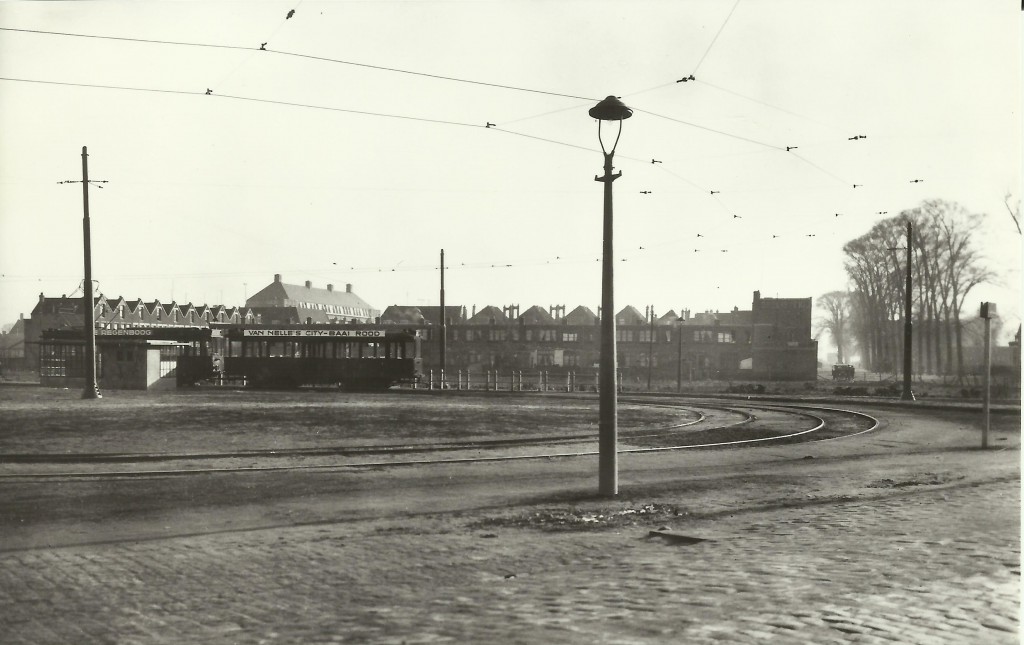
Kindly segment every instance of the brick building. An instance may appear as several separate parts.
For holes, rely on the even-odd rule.
[[[649,372],[653,381],[724,379],[747,380],[815,380],[817,364],[817,343],[811,337],[811,299],[763,298],[755,291],[750,311],[692,313],[685,309],[680,316],[671,311],[659,316],[627,306],[616,314],[618,365],[625,381],[645,380]],[[543,370],[556,374],[572,371],[582,375],[598,369],[600,353],[600,316],[582,305],[565,314],[566,306],[530,307],[521,313],[519,304],[502,307],[488,306],[466,317],[464,306],[450,307],[446,322],[446,360],[449,373],[457,370],[482,371]],[[424,369],[439,369],[438,308],[396,306],[388,307],[381,316],[381,323],[413,325],[423,329],[423,349]]]
[[[352,291],[352,284],[346,284],[344,291],[335,290],[334,285],[329,284],[324,288],[316,288],[309,280],[303,285],[284,284],[281,274],[275,274],[273,282],[246,300],[246,306],[262,319],[263,324],[295,324],[310,323],[317,324],[374,323],[380,313]]]
[[[22,314],[9,330],[0,333],[0,377],[25,368],[25,321]]]
[[[138,327],[161,327],[165,326],[208,327],[211,322],[256,324],[260,321],[256,313],[246,308],[172,303],[166,304],[159,301],[145,302],[140,299],[130,301],[120,297],[109,299],[101,294],[94,297],[94,318],[98,330],[120,330]],[[82,330],[84,326],[84,297],[48,297],[41,293],[29,319],[24,320],[24,342],[25,364],[28,369],[36,370],[40,368],[39,342],[45,330]]]

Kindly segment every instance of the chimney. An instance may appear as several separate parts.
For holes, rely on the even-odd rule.
[[[275,283],[279,283],[282,281],[282,277],[281,274],[274,274],[274,281]]]
[[[44,294],[41,292],[40,291],[39,297],[39,301],[40,303],[44,302],[45,298]]]
[[[475,317],[476,315],[476,307],[475,303],[472,307],[472,317]]]
[[[333,284],[328,284],[327,286],[327,290],[330,292],[333,292]]]
[[[346,283],[346,293],[351,293],[352,291],[352,284],[350,283]]]
[[[305,280],[305,287],[308,289],[312,288],[312,282],[307,280],[306,282]]]

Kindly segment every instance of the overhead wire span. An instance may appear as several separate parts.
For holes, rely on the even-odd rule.
[[[484,129],[486,126],[478,124],[438,119],[375,112],[325,106],[251,97],[222,94],[212,94],[216,97],[244,101],[321,110],[332,111],[355,114],[407,120]]]
[[[493,126],[487,129],[490,129],[508,134],[509,134],[550,143],[582,150],[594,153],[599,153],[600,151],[595,148],[590,148],[576,144],[569,143],[547,138],[506,129]]]
[[[111,36],[41,30],[0,27],[0,31],[4,31],[83,38],[120,41],[154,44],[213,48],[226,49],[259,51],[256,47],[180,41],[174,41]]]
[[[278,50],[268,49],[266,51],[282,55],[347,65],[424,77],[496,88],[583,100],[596,101],[600,99],[549,91],[475,80],[390,67],[331,58]]]
[[[218,94],[209,89],[204,92],[200,91],[170,90],[164,89],[79,83],[7,77],[0,77],[0,81],[24,82],[29,83],[117,90],[128,91],[161,93],[196,96],[210,96],[218,98],[321,110],[416,121],[476,128],[484,128],[484,125],[439,119],[401,115],[300,103],[253,97],[249,97],[225,94]]]
[[[739,98],[768,107],[777,111],[821,125],[837,131],[841,131],[841,129],[808,116],[772,104],[740,93],[709,82],[702,78],[699,82],[703,85],[710,87],[724,93],[730,94]]]
[[[702,56],[691,74],[695,75],[712,49],[718,38],[721,34],[739,4],[740,0],[736,0],[732,8]]]
[[[144,92],[185,95],[204,95],[203,91],[173,90],[154,88],[143,88],[137,87],[94,84],[68,82],[45,80],[7,77],[0,77],[0,81],[22,82],[27,83],[91,88],[98,89],[107,89]]]
[[[761,146],[785,152],[785,147],[771,144],[765,142],[704,126],[680,119],[675,118],[634,107],[632,108],[636,112],[641,112],[659,118],[696,128],[728,137],[744,141]]]
[[[825,174],[840,182],[841,183],[849,185],[848,181],[823,168],[817,164],[798,154],[790,151],[789,154]]]
[[[277,34],[288,20],[293,17],[295,13],[295,9],[292,9],[285,17],[279,21],[276,27],[265,42],[262,43],[257,51],[267,51],[266,46]],[[248,63],[255,54],[251,53],[236,65],[226,74],[217,81],[218,86],[222,85],[226,80],[234,75],[240,68]],[[296,5],[296,10],[301,5],[303,0],[300,0]]]
[[[167,45],[216,48],[249,51],[263,51],[280,55],[378,70],[449,81],[545,95],[591,101],[600,100],[594,98],[549,91],[436,74],[333,58],[253,46],[241,46],[191,42],[109,36],[76,33],[21,29],[5,27],[0,27],[1,31],[7,31],[73,37]]]

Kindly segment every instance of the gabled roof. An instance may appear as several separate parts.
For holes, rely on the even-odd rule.
[[[597,323],[598,317],[594,312],[587,307],[579,305],[563,318],[567,325],[592,325]]]
[[[424,316],[419,307],[413,306],[406,306],[392,305],[387,307],[381,315],[381,323],[410,324],[420,325],[424,323]]]
[[[531,307],[521,314],[517,319],[522,324],[530,325],[541,324],[547,324],[555,322],[554,318],[544,309],[536,305]]]
[[[674,324],[678,321],[679,317],[673,310],[670,310],[657,319],[656,324],[659,325],[670,325]]]
[[[486,306],[478,312],[467,321],[470,324],[506,324],[508,319],[500,308],[495,306]]]
[[[439,306],[419,306],[418,308],[423,316],[425,324],[440,325],[440,313],[441,311]],[[458,324],[466,321],[466,310],[464,306],[445,306],[445,318],[453,323]]]
[[[55,297],[47,297],[40,294],[40,298],[34,307],[30,315],[57,314],[65,314],[82,313],[82,304],[85,296],[69,298],[67,296]],[[105,297],[101,294],[94,296],[94,306],[107,302]]]
[[[616,323],[624,325],[640,325],[648,323],[645,316],[639,312],[636,308],[630,305],[622,309],[616,316]]]

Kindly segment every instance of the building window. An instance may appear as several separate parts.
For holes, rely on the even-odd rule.
[[[714,338],[713,332],[709,330],[695,330],[693,333],[693,338],[694,342],[713,342]]]
[[[578,333],[574,332],[562,332],[562,342],[578,342]]]
[[[730,330],[725,332],[718,332],[718,343],[731,343],[735,342],[734,339],[733,334]]]

